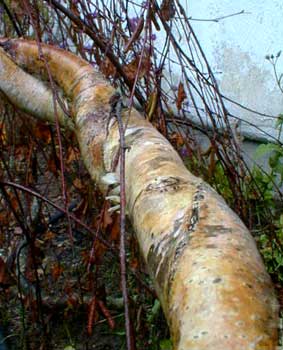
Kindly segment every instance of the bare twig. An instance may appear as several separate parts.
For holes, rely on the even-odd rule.
[[[63,212],[66,216],[67,212],[66,209],[61,207],[53,202],[47,198],[41,195],[37,192],[27,187],[13,182],[7,181],[0,181],[0,185],[5,186],[10,186],[14,188],[18,189],[38,198],[50,205],[59,211]],[[93,234],[93,230],[87,225],[84,223],[73,214],[69,213],[70,218],[75,222],[92,234]],[[112,251],[115,251],[113,246],[107,241],[98,234],[97,235],[97,239],[108,248]]]
[[[211,22],[215,22],[217,23],[225,19],[244,14],[252,14],[249,12],[244,11],[246,10],[241,10],[241,11],[226,15],[225,15],[211,19],[205,19],[189,17],[187,18],[192,21]]]
[[[23,0],[24,5],[28,13],[35,31],[38,48],[39,57],[43,60],[47,71],[49,80],[51,85],[53,102],[54,109],[55,121],[57,136],[59,147],[59,155],[61,175],[62,195],[65,206],[66,214],[68,225],[68,229],[70,240],[73,245],[73,236],[71,223],[69,214],[68,205],[68,198],[66,189],[65,174],[65,169],[63,157],[63,151],[61,134],[60,129],[58,113],[57,106],[57,102],[59,99],[58,93],[50,70],[48,62],[43,52],[40,40],[38,33],[38,29],[34,22],[29,3],[25,0]]]
[[[133,88],[133,84],[126,74],[116,55],[110,50],[102,39],[100,39],[84,20],[76,16],[70,11],[63,6],[56,0],[44,0],[48,3],[52,3],[52,5],[62,12],[71,20],[85,32],[94,42],[96,46],[102,50],[110,60],[116,68],[119,73],[122,77],[125,83],[132,92]],[[140,104],[144,105],[145,101],[143,97],[139,91],[135,88],[135,95]]]
[[[121,279],[121,283],[124,303],[125,317],[125,324],[127,344],[127,350],[135,350],[134,340],[130,318],[129,305],[129,301],[127,287],[127,278],[126,259],[125,238],[126,216],[126,205],[125,182],[125,153],[127,149],[125,142],[125,132],[122,120],[121,112],[122,106],[122,101],[121,97],[117,94],[109,101],[111,105],[111,111],[110,118],[116,118],[118,125],[119,132],[120,138],[120,251],[119,255],[120,259]]]

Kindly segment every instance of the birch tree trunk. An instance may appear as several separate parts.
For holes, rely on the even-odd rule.
[[[276,348],[277,338],[278,306],[270,278],[266,271],[251,234],[239,218],[213,189],[201,179],[194,176],[188,171],[177,153],[166,139],[134,109],[130,111],[124,107],[122,111],[123,122],[127,122],[125,137],[128,148],[126,155],[126,185],[127,211],[136,233],[140,248],[155,284],[156,289],[169,325],[175,350],[252,350],[271,350]],[[119,178],[119,164],[113,169],[119,146],[119,134],[117,122],[113,119],[109,120],[111,109],[110,101],[116,91],[87,62],[68,52],[42,44],[41,49],[53,77],[71,103],[73,121],[67,120],[65,116],[60,117],[61,124],[74,126],[80,147],[82,157],[91,176],[105,194],[107,190],[107,174],[115,172]],[[45,63],[39,53],[37,44],[30,41],[1,39],[3,49],[0,53],[0,89],[18,106],[36,116],[51,120],[52,101],[48,90],[41,96],[21,88],[30,78],[35,86],[41,86],[42,82],[25,73],[21,69],[46,79]],[[16,85],[9,74],[9,69],[13,69],[18,80]]]

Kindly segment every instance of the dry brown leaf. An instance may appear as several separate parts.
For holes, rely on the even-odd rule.
[[[60,277],[63,272],[63,269],[61,265],[56,263],[57,264],[54,264],[51,268],[51,274],[54,281],[57,281],[59,277]]]
[[[79,190],[82,190],[83,189],[83,185],[81,179],[77,178],[75,178],[73,182],[74,187]]]
[[[101,261],[101,259],[104,255],[107,248],[106,248],[104,244],[103,244],[98,241],[96,241],[95,243],[95,247],[94,251],[95,249],[94,258],[94,263],[99,264]]]
[[[51,140],[51,135],[49,126],[41,122],[37,122],[34,132],[36,138],[40,139],[46,143],[49,144]]]
[[[101,62],[100,69],[103,74],[108,78],[112,76],[113,78],[116,74],[117,70],[116,68],[107,57],[105,60]]]
[[[7,137],[6,128],[5,124],[2,121],[0,124],[0,144],[6,145],[7,141]]]
[[[54,174],[56,176],[58,176],[58,170],[57,170],[55,158],[52,156],[50,156],[50,158],[48,160],[47,166],[48,170]]]
[[[54,239],[56,235],[55,234],[55,233],[49,230],[44,234],[43,238],[45,242],[46,241]]]
[[[12,284],[12,280],[9,274],[6,264],[2,258],[0,256],[0,285],[4,286],[3,285],[7,286]]]
[[[10,196],[10,204],[16,212],[16,209],[17,211],[19,207],[19,203],[18,200],[15,196],[11,195]]]
[[[181,134],[179,133],[172,133],[174,134],[170,135],[170,142],[174,145],[179,149],[180,147],[184,145],[184,140]]]
[[[138,259],[134,257],[134,258],[131,259],[130,263],[130,267],[133,269],[137,269],[139,265],[139,261]]]
[[[172,0],[163,0],[162,5],[161,3],[160,11],[162,16],[165,21],[168,21],[174,17],[175,13],[175,8],[174,1]]]
[[[4,210],[0,212],[0,221],[1,225],[5,226],[8,225],[9,221],[10,221],[10,217],[9,213],[6,212],[6,210]],[[1,241],[0,243],[1,245]]]
[[[145,54],[142,59],[142,61],[140,64],[140,56],[138,56],[132,60],[129,64],[125,66],[124,70],[129,80],[134,81],[137,74],[138,74],[138,78],[141,78],[146,75],[149,71],[151,67],[150,56]]]
[[[110,204],[108,201],[105,205],[105,208],[103,214],[103,219],[102,226],[104,230],[111,224],[112,224],[113,220],[110,213],[109,214],[108,209],[110,208]]]
[[[79,150],[74,148],[75,147],[72,146],[68,147],[66,158],[66,164],[70,164],[71,162],[79,159]]]
[[[186,97],[186,92],[185,94],[184,86],[182,82],[179,83],[177,99],[176,104],[178,110],[180,110],[182,108],[182,104]]]
[[[113,224],[111,228],[110,236],[110,240],[116,242],[118,242],[120,237],[120,216],[118,215],[116,215],[113,221]]]

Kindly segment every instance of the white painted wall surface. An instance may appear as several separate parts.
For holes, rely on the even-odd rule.
[[[283,0],[181,0],[189,17],[200,19],[213,19],[239,12],[244,10],[244,14],[231,17],[221,20],[217,23],[206,21],[190,21],[200,41],[202,47],[219,82],[222,93],[232,99],[250,108],[266,114],[276,116],[283,111],[283,96],[276,84],[271,64],[264,58],[268,54],[276,55],[278,51],[283,50]],[[276,137],[279,133],[274,129],[275,119],[256,115],[233,106],[226,106],[235,114],[242,118],[255,124],[268,133]],[[257,139],[266,138],[262,132],[242,123],[241,132],[245,135],[252,136]],[[283,53],[278,62],[278,72],[283,74]]]

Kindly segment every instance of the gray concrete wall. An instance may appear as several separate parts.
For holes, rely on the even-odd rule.
[[[229,17],[218,22],[208,21],[190,21],[198,37],[210,64],[220,84],[221,91],[228,97],[250,108],[275,117],[258,116],[227,102],[227,106],[232,113],[249,122],[257,125],[262,131],[244,123],[241,124],[241,132],[246,136],[261,140],[265,138],[269,139],[264,132],[276,137],[278,133],[274,127],[277,115],[283,112],[283,96],[276,84],[272,66],[264,57],[268,54],[275,54],[283,48],[282,34],[283,30],[283,2],[278,0],[182,0],[183,5],[187,8],[188,15],[195,19],[213,19],[237,13],[244,10],[244,14]],[[283,74],[283,54],[278,61],[278,72]]]

